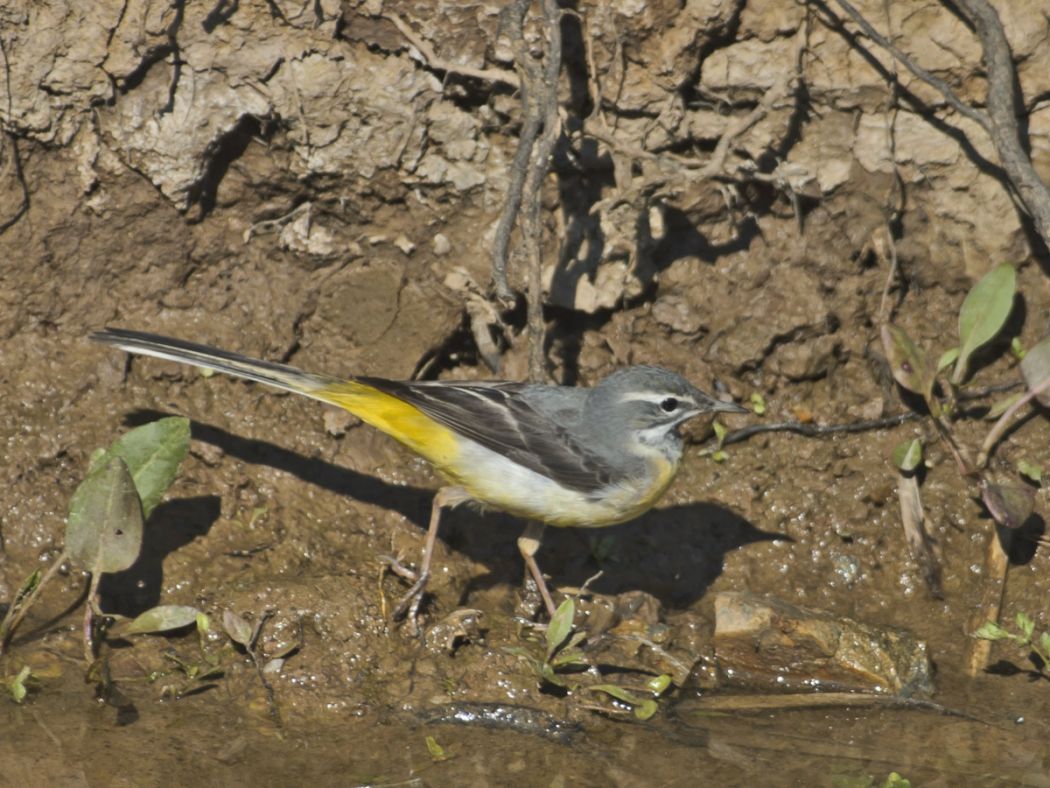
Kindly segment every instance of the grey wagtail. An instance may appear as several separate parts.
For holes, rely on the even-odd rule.
[[[530,522],[517,545],[549,611],[555,607],[535,558],[545,525],[596,527],[623,523],[649,510],[671,485],[684,451],[678,425],[697,415],[714,412],[744,413],[747,409],[709,396],[675,373],[652,366],[634,366],[614,372],[592,388],[505,382],[403,382],[363,376],[345,379],[304,372],[290,366],[255,359],[216,348],[137,331],[108,328],[89,337],[129,352],[195,365],[255,381],[343,407],[368,424],[389,435],[430,462],[449,481],[435,495],[421,562],[414,583],[395,609],[395,619],[409,611],[413,628],[427,580],[442,509],[471,500],[524,518]]]

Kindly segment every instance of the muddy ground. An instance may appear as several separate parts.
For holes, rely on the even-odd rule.
[[[110,671],[136,712],[96,702],[78,640],[84,575],[72,566],[47,590],[0,665],[5,682],[26,662],[41,679],[24,706],[0,700],[0,782],[7,784],[531,785],[781,784],[881,784],[893,770],[921,785],[1050,784],[1050,688],[1016,647],[995,646],[990,670],[969,678],[965,668],[993,525],[927,421],[825,438],[770,432],[729,447],[722,463],[700,452],[709,428],[694,424],[680,477],[656,509],[634,522],[599,531],[549,532],[539,558],[554,587],[572,592],[601,570],[581,602],[611,681],[664,670],[632,642],[639,626],[688,668],[651,721],[594,709],[594,696],[546,689],[510,647],[529,647],[521,622],[520,521],[457,509],[442,527],[421,641],[386,615],[405,587],[381,557],[416,561],[437,480],[426,465],[374,430],[314,402],[156,360],[132,359],[85,339],[108,324],[170,334],[317,371],[403,378],[486,378],[467,317],[490,285],[490,249],[523,116],[496,4],[391,2],[42,4],[15,1],[0,9],[2,142],[0,204],[1,600],[9,602],[25,576],[60,553],[67,506],[94,449],[161,413],[192,418],[193,447],[166,501],[149,520],[140,561],[101,585],[104,610],[131,616],[157,604],[197,605],[218,621],[226,609],[265,623],[264,652],[302,637],[302,647],[271,673],[272,703],[244,654],[223,651],[224,676],[188,697],[162,699],[164,685],[187,689],[165,650],[192,661],[200,646],[192,633],[105,644]],[[760,393],[767,414],[725,418],[731,430],[764,420],[840,425],[908,411],[887,373],[876,325],[893,255],[893,318],[936,355],[955,344],[958,309],[971,284],[999,261],[1016,263],[1020,296],[1008,331],[977,361],[973,387],[1017,380],[1009,337],[1031,346],[1048,331],[1050,257],[1012,198],[987,137],[924,85],[893,64],[823,4],[581,2],[564,16],[563,132],[543,195],[550,379],[585,385],[628,363],[658,363],[744,402]],[[698,704],[717,685],[711,642],[716,592],[746,590],[917,635],[935,664],[935,702],[974,718],[917,709],[819,709],[711,715]],[[959,17],[934,2],[857,6],[973,106],[985,104],[979,43]],[[1050,21],[1032,2],[999,3],[1017,67],[1027,144],[1043,180],[1050,180]],[[928,443],[921,491],[942,573],[943,598],[931,595],[902,532],[891,448],[916,435]],[[1014,541],[1003,603],[1004,621],[1023,610],[1050,627],[1046,548],[1036,546],[1049,506],[1039,488],[1035,515]],[[1043,410],[1011,432],[991,461],[995,473],[1015,480],[1018,460],[1047,464],[1050,422]],[[502,378],[527,374],[523,308],[504,314]],[[456,725],[441,716],[497,702],[514,707],[511,721]],[[957,423],[961,441],[979,446],[991,395]],[[480,611],[480,630],[457,638],[453,617],[462,608]],[[427,750],[428,735],[445,749],[447,760]]]

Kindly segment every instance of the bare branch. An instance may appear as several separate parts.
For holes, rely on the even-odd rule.
[[[511,234],[520,214],[522,244],[528,264],[527,287],[528,292],[529,378],[538,382],[546,379],[544,344],[543,296],[540,210],[543,184],[554,148],[561,131],[558,109],[558,94],[562,44],[560,28],[561,12],[555,0],[542,0],[541,26],[545,43],[543,68],[529,53],[523,30],[525,18],[532,0],[515,0],[503,10],[503,22],[514,49],[516,66],[520,79],[523,113],[523,124],[511,169],[506,201],[497,226],[492,255],[492,275],[497,297],[505,303],[513,301],[514,295],[507,277],[507,265]]]
[[[481,80],[505,84],[515,89],[519,89],[520,83],[518,76],[513,72],[502,69],[480,69],[451,62],[440,58],[426,41],[415,33],[409,25],[395,13],[390,11],[384,11],[380,16],[393,23],[407,40],[420,54],[429,68]]]
[[[528,325],[530,349],[529,360],[529,377],[532,382],[544,382],[546,378],[545,349],[545,328],[543,314],[542,258],[541,252],[542,228],[540,217],[542,189],[554,148],[561,131],[560,119],[558,113],[558,93],[562,43],[560,29],[560,11],[556,0],[542,0],[543,18],[547,41],[544,69],[540,72],[534,65],[528,71],[528,79],[538,81],[530,87],[536,99],[534,108],[542,118],[542,132],[534,149],[525,186],[525,196],[528,201],[522,223],[522,233],[529,264],[528,287]]]
[[[961,8],[974,24],[983,49],[983,57],[987,73],[987,101],[991,127],[989,132],[1004,168],[1020,199],[1033,219],[1045,245],[1050,249],[1050,189],[1040,178],[1023,146],[1016,116],[1015,70],[1011,51],[997,12],[986,0],[956,0],[956,5]]]
[[[492,253],[492,275],[497,297],[502,301],[510,303],[514,297],[506,273],[511,234],[516,223],[522,200],[522,192],[530,162],[532,149],[539,134],[542,121],[534,105],[533,90],[536,82],[527,80],[529,57],[523,34],[524,17],[532,0],[516,0],[501,12],[505,28],[514,49],[516,67],[525,78],[521,80],[521,98],[524,119],[518,145],[512,162],[506,200],[497,225]]]

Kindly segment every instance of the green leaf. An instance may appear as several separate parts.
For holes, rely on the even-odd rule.
[[[152,608],[139,615],[124,628],[120,630],[119,635],[125,635],[164,632],[188,626],[195,623],[201,612],[193,606],[164,605]]]
[[[586,687],[589,691],[600,692],[604,693],[616,699],[634,706],[639,705],[646,700],[617,685],[609,684],[597,684]]]
[[[651,699],[644,699],[642,702],[634,707],[633,712],[635,717],[640,720],[648,720],[655,714],[658,709],[658,705],[656,701]]]
[[[750,401],[752,412],[759,416],[765,415],[767,408],[766,402],[763,396],[758,392],[753,392],[750,396]]]
[[[721,449],[714,452],[710,455],[713,461],[717,463],[722,463],[726,461],[729,457],[728,453]]]
[[[911,782],[896,772],[891,772],[883,783],[881,788],[911,788]]]
[[[250,648],[253,634],[252,626],[242,617],[230,610],[223,611],[222,621],[224,630],[233,641],[247,649]]]
[[[960,384],[966,375],[971,354],[995,337],[1005,324],[1012,310],[1016,291],[1016,271],[1011,264],[1001,264],[990,271],[970,290],[960,309],[959,322],[960,352],[952,378],[953,384]]]
[[[633,714],[637,719],[646,720],[652,717],[658,709],[658,705],[656,701],[650,698],[643,698],[617,685],[609,684],[598,684],[585,687],[590,691],[601,692],[632,706]]]
[[[944,352],[939,359],[936,366],[936,371],[939,373],[955,362],[958,358],[960,350],[959,347],[954,347]]]
[[[449,756],[446,752],[444,748],[441,747],[433,736],[426,736],[425,741],[428,751],[432,759],[437,762],[448,760]]]
[[[509,655],[518,657],[530,661],[535,661],[535,655],[530,650],[520,646],[505,646],[500,649]]]
[[[1034,632],[1035,624],[1034,620],[1024,612],[1018,612],[1016,615],[1015,620],[1019,630],[1021,631],[1025,638],[1025,639],[1030,641]]]
[[[1040,637],[1039,642],[1039,648],[1044,661],[1050,660],[1050,632],[1043,632]]]
[[[195,617],[196,628],[200,636],[206,636],[210,630],[210,618],[207,614],[198,611]]]
[[[574,667],[575,666],[582,667],[587,665],[584,659],[584,654],[581,650],[573,648],[563,648],[554,656],[548,661],[552,668]]]
[[[1050,378],[1050,335],[1042,340],[1027,352],[1020,364],[1021,373],[1030,392]],[[1035,397],[1042,405],[1050,407],[1050,390],[1045,390]]]
[[[911,473],[922,463],[923,455],[922,441],[916,438],[899,443],[895,448],[892,455],[892,462],[898,469],[905,473]]]
[[[144,517],[148,518],[175,478],[178,468],[188,451],[190,435],[190,421],[183,417],[167,417],[141,426],[130,431],[115,442],[92,463],[89,474],[113,457],[121,457],[128,466],[141,499]]]
[[[586,638],[587,634],[585,631],[581,630],[573,633],[572,635],[562,649],[562,651],[568,651],[573,650]]]
[[[1023,459],[1018,462],[1018,469],[1019,473],[1037,484],[1041,484],[1042,478],[1042,471],[1041,466],[1031,463]]]
[[[94,470],[75,491],[71,500],[66,532],[66,548],[72,558],[93,573],[122,571],[133,565],[140,552],[142,535],[143,515],[140,499],[127,465],[121,457],[115,456],[108,459],[104,465]]]
[[[545,662],[535,662],[532,667],[537,671],[538,677],[543,681],[555,686],[562,687],[567,687],[569,683],[565,679],[557,674],[549,663]]]
[[[936,406],[932,394],[936,374],[925,351],[913,342],[905,330],[891,324],[884,324],[880,333],[883,347],[888,359],[894,379],[905,389],[922,396],[932,411]]]
[[[672,677],[668,674],[660,674],[662,675],[651,677],[646,683],[646,688],[651,692],[658,696],[664,693],[668,688],[672,681]]]
[[[43,572],[38,568],[33,571],[25,580],[14,597],[12,605],[19,605],[35,591],[39,586]]]
[[[1026,354],[1020,339],[1021,338],[1016,336],[1012,338],[1010,348],[1014,356],[1019,360],[1023,360]]]
[[[569,596],[557,608],[549,623],[545,634],[547,647],[547,658],[549,659],[568,637],[572,630],[575,613],[574,600]]]
[[[1009,632],[998,624],[991,621],[987,621],[974,632],[974,637],[986,640],[994,641],[1011,638],[1011,636]]]
[[[721,446],[724,439],[728,431],[727,427],[716,420],[712,423],[712,427],[715,434],[718,446]]]
[[[26,681],[31,677],[31,668],[28,666],[23,666],[19,673],[12,679],[9,688],[12,698],[15,702],[20,704],[25,700],[27,693]]]
[[[1026,486],[993,484],[985,482],[981,485],[982,499],[995,521],[1005,527],[1013,529],[1018,528],[1028,519],[1034,508],[1034,490],[1030,487]]]

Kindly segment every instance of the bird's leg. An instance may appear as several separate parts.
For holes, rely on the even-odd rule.
[[[462,487],[449,486],[439,489],[433,500],[430,520],[419,569],[414,583],[400,601],[393,614],[395,620],[402,618],[407,612],[414,634],[418,634],[417,616],[430,574],[430,564],[440,522],[442,509],[447,506],[454,506],[470,498]]]
[[[529,521],[522,536],[517,539],[518,548],[543,600],[549,616],[553,617],[555,610],[554,604],[543,575],[534,557],[540,546],[546,525],[538,521]]]

